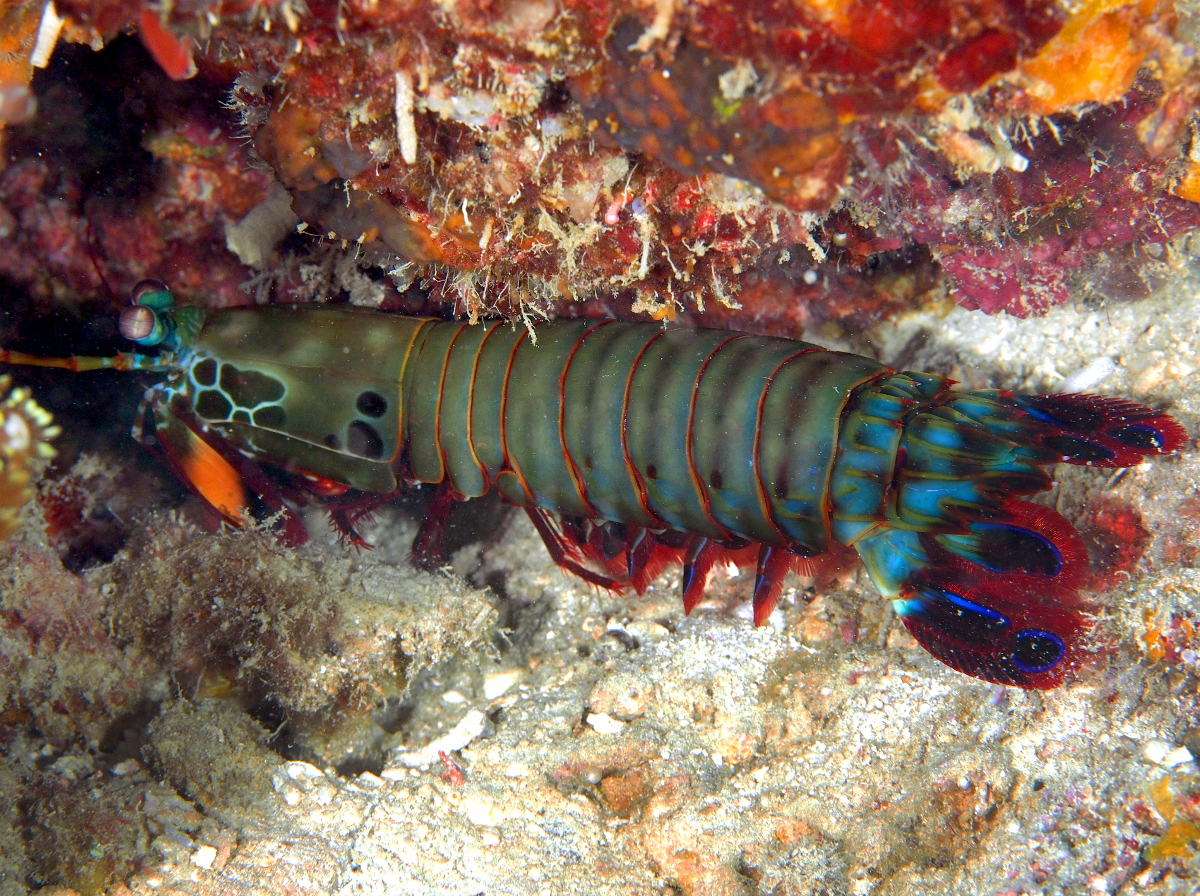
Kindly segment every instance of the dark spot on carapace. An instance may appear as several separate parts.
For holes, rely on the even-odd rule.
[[[229,363],[223,363],[220,368],[219,382],[222,389],[237,406],[252,407],[260,404],[276,402],[282,399],[285,393],[285,386],[281,381],[265,374],[252,370],[242,370]]]
[[[386,412],[389,406],[385,397],[374,391],[369,390],[360,393],[355,404],[359,412],[366,416],[374,418],[381,418]]]
[[[723,477],[719,469],[715,469],[711,471],[709,481],[710,485],[714,488],[719,489],[723,488]]]
[[[206,358],[193,366],[192,371],[193,377],[196,383],[201,386],[212,386],[216,383],[217,369],[217,362],[211,358]]]
[[[248,411],[239,408],[230,415],[230,419],[234,422],[248,424],[252,423],[251,417]]]
[[[336,450],[340,450],[341,446],[341,439],[335,434],[332,433],[325,436],[323,440],[325,445],[331,449]]]
[[[647,478],[651,480],[656,480],[658,477],[658,473],[656,465],[652,464],[647,466],[646,471]]]
[[[230,415],[233,408],[229,400],[220,392],[216,390],[207,389],[200,392],[195,401],[194,408],[197,415],[203,419],[213,421],[224,421],[230,419]]]
[[[383,442],[382,438],[376,429],[368,423],[356,420],[350,423],[347,429],[347,449],[354,455],[370,459],[380,459],[383,454]]]

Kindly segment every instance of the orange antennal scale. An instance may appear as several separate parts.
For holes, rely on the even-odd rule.
[[[241,476],[231,463],[192,430],[172,418],[167,418],[168,424],[157,429],[155,436],[168,458],[200,496],[230,522],[243,527],[252,521]]]

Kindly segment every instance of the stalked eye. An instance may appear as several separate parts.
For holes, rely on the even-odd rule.
[[[1128,424],[1110,431],[1110,436],[1123,444],[1141,451],[1162,451],[1164,440],[1162,434],[1152,427],[1138,424]]]
[[[166,285],[160,281],[152,279],[143,279],[131,291],[131,301],[134,305],[146,307],[156,311],[172,311],[175,304],[173,296]]]
[[[1013,660],[1019,669],[1028,673],[1044,672],[1056,666],[1062,659],[1065,653],[1064,642],[1054,634],[1039,630],[1026,630],[1017,634],[1015,647],[1013,651]]]
[[[1113,452],[1102,446],[1096,445],[1084,440],[1065,435],[1051,435],[1045,437],[1040,441],[1047,447],[1059,453],[1065,458],[1072,462],[1081,463],[1096,463],[1109,461],[1114,457]]]
[[[137,305],[127,307],[122,310],[119,319],[119,331],[124,338],[136,342],[141,342],[151,336],[157,324],[157,317],[154,311],[149,308]]]

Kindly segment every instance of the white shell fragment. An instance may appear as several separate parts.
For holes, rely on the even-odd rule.
[[[446,734],[432,741],[420,750],[409,752],[396,752],[392,758],[392,767],[384,770],[382,778],[394,780],[405,775],[394,766],[408,769],[427,767],[439,761],[439,753],[450,753],[462,750],[469,745],[483,733],[487,725],[487,716],[479,710],[471,710]]]
[[[1167,768],[1173,768],[1194,761],[1192,753],[1185,746],[1178,746],[1168,741],[1160,739],[1152,739],[1143,744],[1142,755],[1148,762]]]
[[[1100,356],[1082,368],[1071,374],[1058,384],[1056,391],[1062,394],[1084,392],[1111,376],[1117,369],[1117,363],[1111,356]]]
[[[591,713],[586,718],[587,724],[593,728],[597,733],[605,735],[612,735],[619,734],[625,726],[625,723],[608,715],[607,713]]]
[[[483,685],[483,693],[486,700],[491,701],[498,698],[507,692],[522,679],[524,673],[519,668],[490,673],[486,678]]]

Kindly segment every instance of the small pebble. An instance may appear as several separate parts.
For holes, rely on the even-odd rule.
[[[285,767],[288,777],[295,781],[306,779],[325,778],[325,773],[311,764],[300,761],[292,761],[287,763]]]
[[[491,701],[501,696],[514,686],[523,676],[523,671],[519,669],[512,669],[489,674],[484,681],[483,690],[485,699]]]
[[[625,726],[625,723],[610,716],[606,713],[592,713],[587,716],[586,721],[598,734],[619,734]]]
[[[197,848],[191,856],[192,863],[198,867],[207,870],[211,869],[217,856],[217,850],[211,846],[205,845]]]
[[[127,759],[115,765],[111,769],[111,774],[118,777],[122,777],[137,771],[140,765],[138,761],[134,759]]]
[[[1152,763],[1167,768],[1171,768],[1194,761],[1192,753],[1185,746],[1178,746],[1168,741],[1160,739],[1153,739],[1146,742],[1142,750],[1143,758]]]
[[[490,799],[480,796],[469,796],[463,800],[462,807],[469,821],[473,824],[479,826],[493,827],[499,825],[503,820],[503,814]]]
[[[443,752],[448,754],[460,751],[469,745],[488,728],[488,720],[484,713],[478,710],[470,710],[451,731],[429,743],[422,749],[415,751],[399,751],[394,754],[391,768],[385,770],[382,775],[383,779],[394,780],[388,774],[396,765],[411,769],[424,768],[439,762],[439,753]]]

